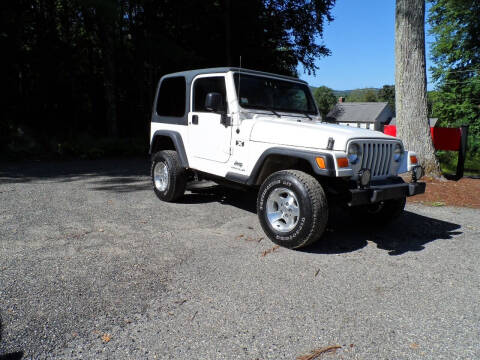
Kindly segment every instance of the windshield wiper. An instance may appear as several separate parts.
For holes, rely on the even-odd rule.
[[[279,118],[282,116],[272,108],[264,105],[256,105],[253,107],[259,109],[263,110],[267,110],[270,111]]]
[[[305,111],[301,113],[304,114],[308,119],[312,120],[312,116],[311,118],[309,114],[308,113],[308,112]]]

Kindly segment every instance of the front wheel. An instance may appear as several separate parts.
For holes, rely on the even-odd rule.
[[[319,182],[309,174],[295,170],[282,170],[274,173],[268,177],[260,187],[257,200],[257,212],[261,226],[269,238],[278,245],[289,248],[300,248],[311,244],[320,239],[325,229],[328,219],[328,205],[324,190]]]

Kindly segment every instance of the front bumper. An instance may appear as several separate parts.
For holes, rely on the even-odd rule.
[[[425,193],[426,184],[422,182],[415,182],[411,183],[399,183],[383,185],[375,185],[368,188],[360,189],[350,189],[351,199],[348,205],[353,206],[376,203],[386,200],[400,198]]]

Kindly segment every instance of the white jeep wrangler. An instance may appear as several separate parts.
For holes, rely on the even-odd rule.
[[[387,221],[398,216],[404,209],[406,197],[425,192],[425,183],[416,182],[422,175],[422,168],[418,166],[415,153],[405,151],[399,139],[374,131],[326,123],[322,121],[307,83],[296,78],[237,68],[211,68],[169,74],[160,79],[155,98],[151,124],[150,152],[152,156],[151,175],[155,194],[163,201],[174,201],[184,195],[187,182],[193,179],[207,179],[218,183],[258,188],[257,211],[261,226],[270,239],[277,244],[290,248],[298,248],[311,244],[321,237],[326,227],[330,206],[346,204],[357,217],[368,217],[368,221]],[[412,171],[412,183],[405,183],[397,174]]]

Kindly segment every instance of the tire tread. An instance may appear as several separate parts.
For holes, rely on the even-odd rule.
[[[279,178],[292,177],[302,185],[306,192],[306,196],[310,199],[311,211],[313,213],[307,215],[311,220],[312,224],[307,235],[304,235],[300,241],[292,245],[292,244],[281,243],[281,245],[289,248],[296,249],[310,245],[320,239],[325,229],[328,219],[328,214],[329,212],[327,199],[322,186],[314,177],[300,170],[282,170],[272,174],[265,180],[263,184],[267,184],[274,180]],[[272,240],[278,244],[280,244],[273,239],[269,236]],[[268,231],[264,229],[268,235]]]
[[[297,178],[305,187],[312,201],[312,211],[313,225],[311,230],[302,243],[293,248],[298,248],[305,247],[317,241],[325,229],[328,219],[328,206],[325,193],[320,183],[312,176],[302,171],[296,170],[284,170],[284,172]],[[321,214],[327,214],[327,216],[318,216]]]
[[[152,184],[153,182],[153,173],[154,167],[156,163],[154,159],[158,154],[165,159],[168,165],[173,163],[173,166],[169,166],[170,177],[171,183],[169,186],[173,186],[173,191],[166,197],[161,198],[154,186],[155,192],[160,199],[165,201],[172,202],[176,201],[184,194],[186,186],[186,182],[185,169],[181,165],[179,159],[178,153],[173,150],[162,150],[152,155],[151,170]]]

